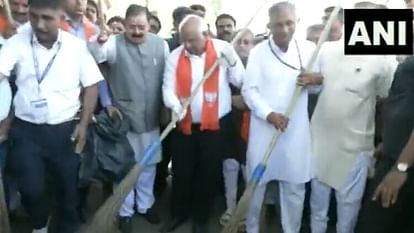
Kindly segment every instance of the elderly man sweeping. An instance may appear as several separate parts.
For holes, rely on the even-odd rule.
[[[256,189],[247,216],[246,227],[247,233],[259,233],[259,218],[267,181],[279,180],[282,224],[284,233],[298,233],[300,228],[305,194],[305,183],[311,179],[311,167],[309,122],[307,110],[308,92],[306,88],[301,94],[289,119],[283,115],[286,111],[295,89],[297,83],[304,86],[321,83],[322,77],[317,73],[301,74],[315,49],[313,42],[297,40],[293,38],[297,20],[295,6],[288,2],[281,2],[272,6],[269,10],[269,22],[268,26],[272,33],[272,36],[255,47],[251,52],[246,70],[242,92],[244,98],[251,111],[250,133],[248,142],[247,157],[247,172],[252,175],[253,170],[261,161],[267,147],[276,130],[284,131],[271,154],[267,169]]]
[[[172,218],[160,231],[165,232],[171,232],[188,217],[192,217],[193,221],[192,233],[208,232],[206,223],[209,217],[213,199],[218,187],[220,177],[222,157],[225,151],[223,143],[227,137],[227,133],[231,118],[229,114],[231,110],[231,97],[230,82],[239,88],[244,70],[243,65],[236,53],[229,43],[208,37],[208,26],[201,17],[194,15],[189,15],[180,23],[179,32],[183,45],[174,50],[167,60],[163,86],[164,103],[181,120],[172,135],[173,188],[172,193]],[[211,75],[204,83],[201,90],[196,94],[188,109],[184,109],[182,103],[187,99],[208,70],[215,64],[218,58],[221,64],[215,68]]]

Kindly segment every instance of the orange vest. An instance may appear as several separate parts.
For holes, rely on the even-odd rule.
[[[219,81],[219,67],[217,66],[209,78],[205,82],[203,85],[203,101],[201,113],[201,119],[200,130],[219,130],[219,124],[218,113],[219,105],[218,101]],[[191,72],[191,63],[189,59],[185,54],[185,50],[183,49],[179,57],[176,69],[176,90],[177,96],[181,99],[189,98],[191,94],[192,79]],[[206,73],[215,63],[218,58],[211,39],[209,37],[206,42],[205,68],[204,72]],[[190,106],[188,106],[187,114],[179,124],[179,128],[183,134],[191,135],[192,119]]]
[[[241,125],[241,132],[240,130],[241,135],[240,135],[243,140],[243,141],[247,143],[248,139],[249,132],[250,120],[250,111],[244,111],[243,114]]]

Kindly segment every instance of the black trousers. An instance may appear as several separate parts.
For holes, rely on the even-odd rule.
[[[377,187],[382,180],[392,168],[396,161],[385,158],[378,163],[375,176],[367,185],[367,192],[366,199],[361,207],[360,218],[357,229],[357,233],[414,233],[414,178],[413,173],[410,173],[407,181],[400,191],[398,199],[396,204],[389,208],[383,208],[379,202],[372,201],[372,197]]]
[[[228,115],[220,119],[220,130],[216,131],[200,131],[200,124],[193,124],[191,135],[185,135],[176,129],[171,136],[173,153],[172,160],[173,169],[172,196],[172,215],[177,218],[184,219],[191,216],[195,222],[205,223],[209,218],[212,205],[220,187],[220,181],[222,169],[222,164],[223,154],[226,150],[227,129],[226,125],[231,123],[231,119]]]
[[[154,187],[156,195],[161,195],[165,188],[167,184],[167,180],[169,173],[168,168],[169,162],[170,164],[172,154],[171,147],[171,134],[170,134],[163,140],[162,145],[162,158],[161,162],[157,164],[157,167]],[[160,129],[164,131],[165,128]]]
[[[11,137],[13,144],[8,162],[8,165],[12,174],[16,179],[22,197],[22,201],[24,206],[28,212],[33,229],[39,229],[45,227],[49,218],[49,212],[53,201],[48,199],[48,190],[53,190],[57,205],[56,216],[52,216],[56,221],[57,232],[62,233],[73,233],[79,225],[79,219],[77,210],[78,200],[77,178],[78,176],[79,158],[74,152],[74,146],[71,141],[70,137],[73,132],[76,122],[69,122],[57,125],[38,125],[23,121],[16,118],[11,129]],[[47,187],[49,183],[53,187]]]

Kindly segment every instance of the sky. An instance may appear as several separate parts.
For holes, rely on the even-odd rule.
[[[255,16],[253,21],[248,27],[256,34],[263,33],[266,31],[267,15],[267,9],[273,4],[281,0],[222,0],[222,8],[217,12],[213,12],[208,10],[211,0],[124,0],[113,0],[113,4],[109,12],[109,16],[119,15],[123,16],[127,7],[132,3],[144,5],[148,2],[148,6],[151,11],[157,11],[159,17],[162,23],[161,36],[168,36],[172,28],[172,10],[178,6],[187,6],[193,4],[201,4],[207,7],[207,13],[206,20],[213,26],[216,17],[215,13],[229,13],[237,20],[238,28],[243,28],[259,7],[267,1],[266,6]],[[340,3],[345,8],[352,7],[353,4],[362,0],[289,0],[296,5],[300,20],[297,29],[296,36],[304,38],[307,27],[313,24],[321,23],[321,18],[323,15],[323,10],[327,7]],[[371,2],[382,4],[387,4],[389,8],[404,8],[404,0],[371,0]]]

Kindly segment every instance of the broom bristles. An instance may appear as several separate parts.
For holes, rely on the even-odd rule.
[[[102,207],[98,209],[91,222],[79,232],[84,233],[100,233],[113,232],[112,227],[114,226],[114,222],[116,218],[116,214],[118,211],[124,200],[131,190],[136,182],[137,177],[138,177],[142,170],[142,166],[136,165],[127,175],[123,181],[119,185],[111,197],[109,197]]]
[[[250,206],[250,202],[253,197],[255,190],[256,190],[257,182],[253,181],[248,184],[248,185],[245,190],[245,191],[240,199],[236,208],[230,221],[227,225],[225,225],[222,231],[222,233],[238,233],[240,228],[240,224],[245,218],[248,210]]]

